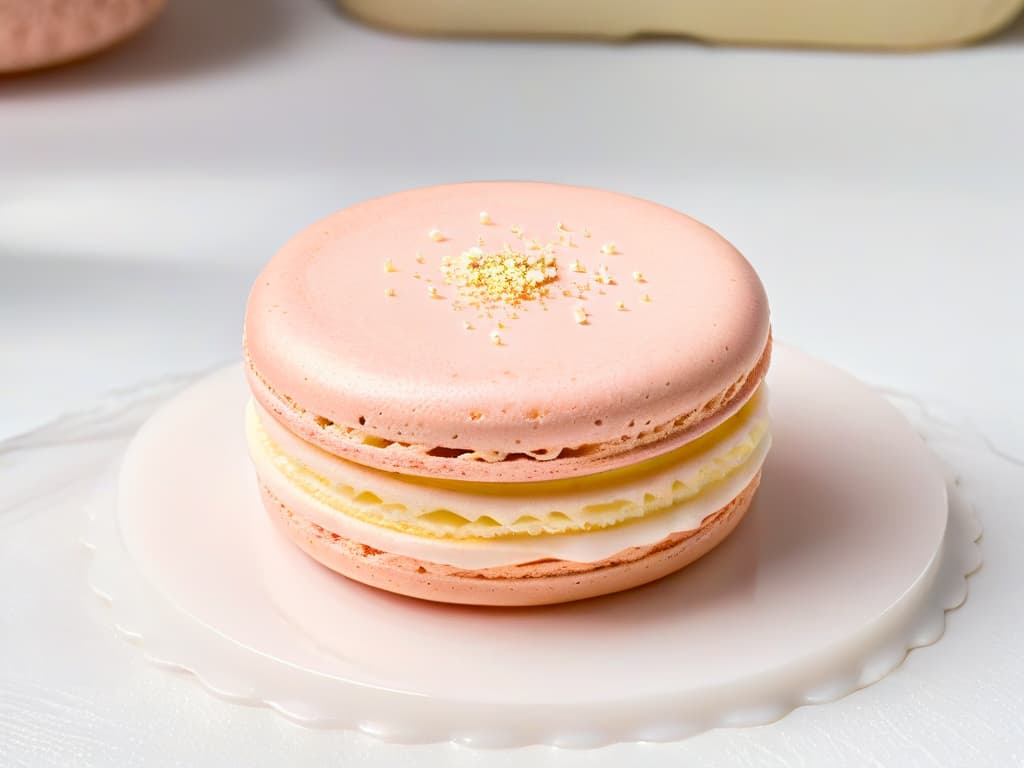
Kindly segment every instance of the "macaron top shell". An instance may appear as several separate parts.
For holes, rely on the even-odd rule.
[[[257,397],[271,397],[381,450],[357,452],[356,461],[401,469],[401,461],[388,459],[413,451],[480,470],[440,474],[477,477],[488,465],[531,464],[512,479],[527,480],[560,473],[553,468],[582,446],[620,445],[623,453],[641,436],[695,411],[742,382],[766,353],[770,334],[768,305],[761,282],[748,262],[721,236],[688,216],[653,203],[606,191],[540,183],[497,182],[457,184],[402,192],[349,207],[307,228],[276,254],[254,284],[246,313],[245,346]]]

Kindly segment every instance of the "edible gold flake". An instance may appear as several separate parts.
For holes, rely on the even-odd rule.
[[[461,296],[488,305],[503,303],[515,307],[523,301],[540,299],[548,293],[547,285],[557,279],[557,266],[555,258],[549,255],[540,257],[515,250],[507,246],[499,253],[488,253],[477,247],[470,248],[457,257],[445,257],[442,263],[442,269],[449,282],[456,286]]]

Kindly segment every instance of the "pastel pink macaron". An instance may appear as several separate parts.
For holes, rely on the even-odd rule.
[[[554,603],[626,589],[673,572],[709,551],[738,524],[754,495],[770,440],[762,387],[772,349],[768,305],[761,282],[748,262],[719,234],[681,213],[647,201],[599,190],[540,183],[497,182],[458,184],[403,192],[355,205],[305,229],[276,254],[255,282],[246,311],[244,349],[253,399],[247,420],[249,442],[266,506],[285,534],[328,567],[357,580],[403,594],[444,601],[492,605]]]
[[[166,0],[0,0],[0,73],[23,71],[50,66],[86,56],[104,49],[133,34],[151,21],[165,5]]]

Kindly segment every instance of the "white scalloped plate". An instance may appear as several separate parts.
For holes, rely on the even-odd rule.
[[[944,631],[944,613],[966,599],[966,576],[980,565],[979,524],[906,419],[880,395],[846,374],[779,344],[771,373],[774,444],[755,506],[732,538],[700,562],[653,585],[605,598],[535,609],[485,609],[437,605],[383,593],[346,580],[317,565],[276,535],[258,500],[241,428],[246,389],[238,365],[208,376],[160,408],[139,431],[118,472],[102,481],[91,509],[92,588],[111,602],[118,630],[141,643],[149,659],[191,672],[213,692],[247,704],[264,704],[305,725],[357,729],[387,740],[414,743],[448,740],[492,748],[543,743],[583,748],[620,741],[671,741],[714,727],[769,723],[802,704],[827,702],[876,681],[897,666],[911,648],[934,643]]]

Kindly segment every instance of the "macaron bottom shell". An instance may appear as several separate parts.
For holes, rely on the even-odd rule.
[[[717,547],[738,525],[750,507],[761,477],[759,470],[748,485],[731,501],[705,518],[697,529],[674,533],[648,546],[630,548],[597,562],[583,563],[551,559],[510,566],[468,570],[388,553],[342,537],[313,523],[298,510],[287,507],[262,483],[261,495],[268,514],[281,532],[310,556],[329,569],[358,582],[394,593],[437,602],[486,606],[525,606],[563,603],[622,591],[654,581],[684,568]]]

